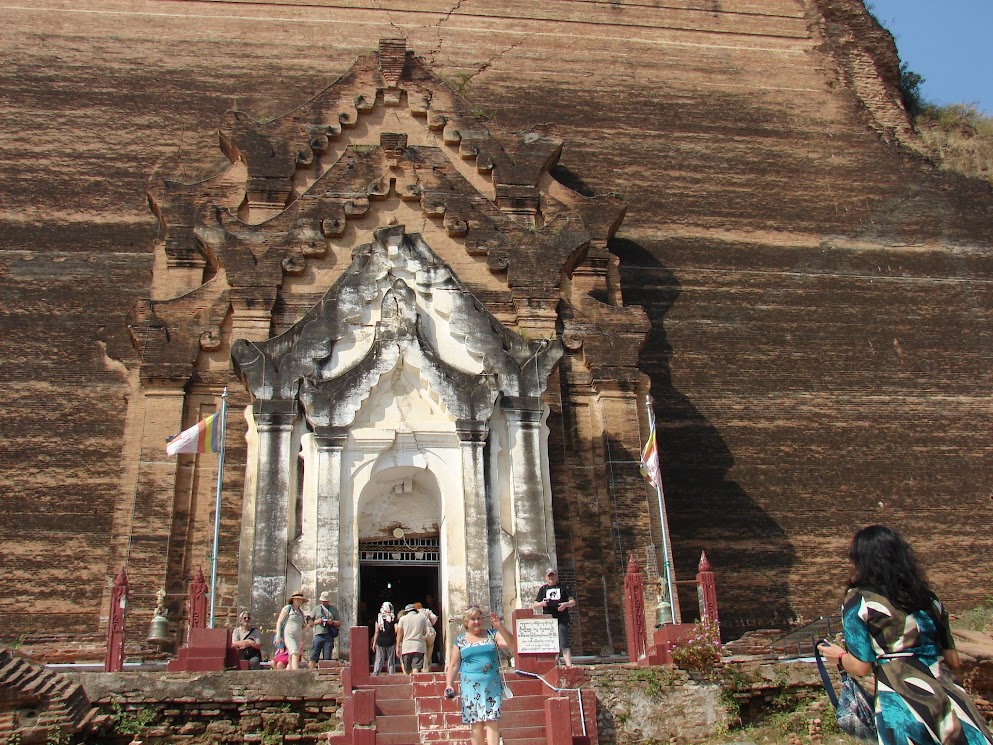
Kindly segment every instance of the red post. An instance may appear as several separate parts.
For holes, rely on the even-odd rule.
[[[190,629],[207,628],[207,584],[202,569],[199,568],[195,577],[189,588],[188,601],[188,617]]]
[[[571,745],[573,741],[571,712],[569,699],[564,697],[551,697],[545,699],[545,712],[546,742],[550,745]]]
[[[712,621],[715,625],[719,625],[719,618],[715,579],[709,562],[704,552],[702,552],[696,577],[697,582],[699,606],[701,618]]]
[[[107,648],[104,668],[105,672],[115,672],[123,670],[124,656],[125,626],[125,616],[128,591],[128,581],[126,572],[123,568],[116,577],[112,593],[107,634]]]
[[[356,626],[349,629],[349,657],[350,679],[353,685],[364,681],[370,677],[370,641],[369,628],[365,626]]]
[[[625,590],[625,616],[628,641],[628,652],[630,662],[636,662],[646,654],[646,625],[644,599],[644,585],[639,565],[635,556],[631,555],[624,580]]]

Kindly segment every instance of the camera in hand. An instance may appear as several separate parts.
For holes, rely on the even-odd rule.
[[[446,687],[444,693],[446,697],[450,699],[455,697],[456,694],[454,688],[450,687]]]

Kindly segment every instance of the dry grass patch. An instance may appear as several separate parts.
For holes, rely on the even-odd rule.
[[[947,106],[926,105],[914,119],[914,124],[924,143],[928,155],[942,169],[985,180],[993,185],[993,117],[987,116],[971,104],[956,104]]]

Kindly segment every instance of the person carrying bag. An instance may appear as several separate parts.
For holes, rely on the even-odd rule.
[[[819,647],[821,643],[828,644],[827,640],[821,640],[815,648],[815,658],[821,678],[829,699],[835,710],[835,717],[840,729],[851,736],[874,743],[877,739],[874,709],[874,698],[851,676],[844,669],[839,667],[841,682],[841,694],[836,693],[832,682],[826,669]]]
[[[817,646],[817,654],[834,661],[846,676],[876,675],[875,698],[872,705],[878,745],[993,745],[993,735],[967,693],[955,681],[954,674],[962,665],[955,649],[947,611],[932,590],[911,548],[899,533],[885,526],[874,525],[861,529],[853,538],[849,551],[852,573],[842,611],[845,648],[822,639]],[[843,677],[842,695],[861,696]],[[852,710],[852,705],[838,697],[838,712]]]

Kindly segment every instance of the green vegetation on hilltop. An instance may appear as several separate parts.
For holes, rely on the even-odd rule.
[[[983,179],[993,185],[993,117],[984,114],[971,104],[955,104],[944,106],[924,104],[922,108],[912,119],[915,128],[923,140],[927,154],[941,169]]]
[[[923,140],[925,154],[941,169],[982,179],[993,185],[993,116],[986,115],[973,104],[955,104],[940,106],[928,102],[924,97],[921,87],[926,79],[910,69],[905,61],[899,67],[900,74],[899,89],[902,102],[915,129]],[[881,27],[885,27],[876,13],[871,0],[865,0],[865,8]]]

